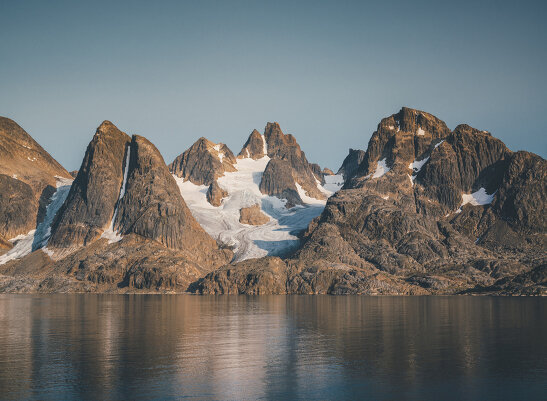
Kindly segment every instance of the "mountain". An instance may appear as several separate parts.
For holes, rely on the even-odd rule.
[[[0,251],[12,248],[12,243],[7,240],[26,235],[45,219],[47,207],[60,182],[71,178],[70,174],[55,160],[27,133],[16,123],[8,118],[0,117]]]
[[[76,178],[50,226],[51,236],[44,247],[20,258],[16,256],[2,265],[3,274],[12,277],[4,285],[4,290],[37,291],[126,291],[141,290],[166,291],[184,288],[201,276],[232,259],[232,253],[226,249],[219,249],[216,243],[195,220],[185,203],[174,180],[158,150],[145,138],[138,136],[130,137],[106,120],[98,128],[89,145]]]
[[[176,158],[169,166],[170,172],[180,178],[188,180],[197,185],[211,185],[215,180],[226,172],[231,172],[235,171],[234,164],[236,160],[233,154],[227,146],[223,144],[216,144],[202,137],[197,141],[187,150]]]
[[[178,184],[181,192],[193,215],[205,230],[223,246],[234,250],[234,262],[270,255],[286,255],[296,250],[300,243],[299,234],[305,230],[311,220],[319,215],[324,207],[327,197],[342,186],[341,176],[329,176],[327,184],[318,165],[310,164],[293,136],[283,134],[278,123],[267,123],[263,135],[253,129],[236,159],[226,145],[214,143],[202,137],[170,164],[170,170]]]
[[[542,157],[526,151],[513,152],[490,133],[462,124],[450,130],[442,120],[426,112],[404,107],[398,112],[381,120],[369,141],[367,151],[350,149],[337,174],[309,162],[293,135],[284,134],[278,123],[267,123],[263,134],[253,130],[236,158],[226,145],[201,138],[167,167],[159,151],[144,137],[126,134],[106,120],[97,128],[73,182],[71,176],[11,120],[2,120],[0,172],[0,215],[5,216],[0,239],[0,292],[192,292],[206,294],[399,294],[411,295],[456,294],[547,295],[547,249],[545,201],[547,194],[547,163]]]
[[[404,107],[400,112],[383,119],[369,141],[368,149],[364,154],[351,151],[341,170],[348,175],[343,188],[330,198],[320,216],[311,223],[303,237],[303,245],[289,259],[266,262],[256,261],[228,265],[207,275],[193,288],[202,293],[257,293],[420,294],[485,293],[508,294],[546,294],[547,275],[545,202],[547,177],[547,164],[541,157],[528,152],[512,152],[500,141],[487,132],[461,125],[450,131],[444,122],[428,113]],[[273,279],[285,284],[268,287]]]

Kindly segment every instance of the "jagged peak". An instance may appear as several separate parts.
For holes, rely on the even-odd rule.
[[[264,147],[264,137],[260,134],[258,130],[254,129],[253,130],[244,144],[239,154],[238,153],[238,158],[246,158],[259,159],[265,156]]]

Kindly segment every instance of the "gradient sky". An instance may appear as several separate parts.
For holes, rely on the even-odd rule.
[[[253,127],[262,132],[267,121],[278,121],[285,133],[293,133],[311,161],[336,170],[351,147],[364,149],[381,118],[397,112],[403,105],[427,111],[444,120],[451,129],[464,122],[499,137],[513,150],[526,149],[546,157],[547,151],[547,21],[547,7],[544,1],[447,1],[380,1],[376,2],[332,1],[266,1],[165,1],[99,2],[0,0],[0,114],[14,119],[67,169],[78,169],[86,147],[98,125],[107,118],[128,134],[143,134],[157,146],[168,163],[201,136],[226,144],[237,154]]]

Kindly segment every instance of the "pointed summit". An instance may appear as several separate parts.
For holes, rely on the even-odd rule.
[[[83,161],[66,200],[54,221],[49,246],[61,249],[75,249],[96,240],[108,226],[112,218],[119,195],[124,173],[124,166],[131,138],[111,123],[106,120],[97,128],[96,132],[88,146]]]
[[[294,180],[302,189],[307,196],[322,200],[326,197],[318,187],[321,182],[321,177],[318,178],[314,173],[314,167],[307,160],[305,154],[301,149],[295,138],[290,134],[284,134],[277,122],[272,123],[268,122],[265,128],[264,137],[266,139],[267,153],[271,159],[278,159],[287,161],[289,166],[292,170],[292,176]],[[262,188],[272,188],[272,185],[263,185]]]
[[[267,154],[265,143],[265,139],[255,128],[248,138],[238,156],[238,158],[251,158],[256,160],[268,155]]]
[[[197,185],[209,185],[219,177],[223,176],[225,172],[231,172],[236,171],[234,165],[236,162],[236,158],[228,147],[223,143],[216,144],[203,137],[195,142],[192,146],[183,153],[174,159],[174,160],[169,166],[170,172],[178,177],[188,180]]]

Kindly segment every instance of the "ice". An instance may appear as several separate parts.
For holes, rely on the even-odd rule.
[[[262,194],[258,188],[265,168],[270,159],[266,156],[256,160],[249,158],[237,159],[235,172],[227,172],[218,179],[218,185],[229,193],[218,208],[208,203],[206,199],[207,186],[194,184],[181,178],[174,176],[181,193],[192,214],[204,229],[208,233],[222,244],[232,246],[234,251],[234,261],[238,261],[270,255],[282,255],[296,248],[299,244],[299,240],[296,234],[307,227],[311,220],[319,215],[324,208],[325,202],[305,196],[310,203],[303,206],[297,206],[290,209],[285,208],[286,200]],[[264,225],[258,226],[246,225],[239,222],[240,208],[258,204],[264,214],[270,217],[270,221]]]
[[[339,174],[335,175],[328,175],[324,176],[325,183],[323,186],[324,189],[332,193],[334,193],[341,189],[344,184],[344,178],[342,174]]]
[[[315,204],[319,205],[323,205],[327,204],[325,200],[321,200],[308,196],[306,192],[299,183],[295,181],[295,185],[297,189],[297,191],[300,197],[304,203],[312,205]]]
[[[488,195],[485,188],[480,188],[479,190],[473,193],[469,194],[462,194],[462,203],[460,208],[465,205],[469,203],[475,206],[484,205],[490,204],[493,201],[496,191],[490,195]]]
[[[218,144],[213,147],[217,152],[221,163],[223,162],[224,155],[225,154],[220,151],[220,146],[221,148],[220,144]]]
[[[417,134],[419,136],[423,136],[425,135],[425,131],[420,127],[418,127]]]
[[[413,170],[415,175],[416,175],[430,158],[430,157],[423,158],[425,159],[419,161],[415,160],[411,163],[409,164],[409,168]]]
[[[442,140],[434,146],[434,150],[435,149],[439,146],[444,142],[446,141],[444,140]]]
[[[0,265],[7,263],[8,261],[20,258],[30,253],[35,250],[45,247],[51,235],[51,225],[55,216],[67,197],[73,180],[56,176],[57,181],[56,184],[57,190],[52,196],[49,204],[46,209],[46,214],[43,221],[38,225],[36,229],[29,231],[25,236],[23,234],[9,240],[15,246],[5,254],[0,256]]]
[[[266,157],[268,154],[267,144],[266,140],[265,135],[261,135],[263,142],[263,153]]]
[[[383,159],[378,161],[376,170],[372,176],[372,178],[379,178],[386,174],[386,173],[390,171],[390,168],[388,168],[386,162],[386,158]]]
[[[116,204],[112,219],[109,227],[101,234],[101,238],[107,238],[109,244],[120,241],[123,237],[119,233],[114,230],[114,223],[117,216],[118,208],[119,203],[125,194],[128,175],[129,168],[130,152],[130,146],[128,146],[124,166],[124,173],[122,185],[117,203]]]

